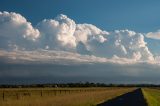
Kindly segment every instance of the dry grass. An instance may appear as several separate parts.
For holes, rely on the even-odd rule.
[[[5,91],[6,95],[6,97],[3,102],[3,99],[0,100],[0,106],[93,106],[99,103],[103,102],[107,100],[115,97],[130,91],[134,89],[135,88],[118,88],[114,87],[116,88],[74,88],[56,89],[47,88],[41,89],[31,89],[33,88],[27,89],[4,89],[0,90],[1,94],[2,94],[2,91]],[[31,94],[32,95],[22,95],[27,92]],[[18,93],[19,94],[18,99],[16,93]],[[42,92],[42,97],[41,94],[41,90]],[[55,94],[56,91],[56,96]],[[0,95],[2,96],[4,95]]]

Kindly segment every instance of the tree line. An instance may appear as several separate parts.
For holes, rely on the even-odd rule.
[[[78,83],[56,83],[50,84],[52,83],[42,84],[14,84],[16,85],[10,84],[2,84],[1,83],[0,88],[43,88],[47,87],[52,88],[57,88],[61,87],[59,88],[70,87],[160,87],[160,85],[150,84],[112,84],[112,83],[110,84],[100,83],[84,82],[85,83],[80,82]]]

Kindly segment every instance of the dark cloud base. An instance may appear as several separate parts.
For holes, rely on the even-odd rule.
[[[0,66],[0,84],[22,84],[43,83],[57,83],[78,82],[83,82],[87,81],[92,82],[115,83],[144,83],[151,84],[151,83],[155,84],[159,84],[160,82],[160,73],[159,66],[144,63],[138,64],[123,65],[107,63],[103,64],[93,64],[73,65],[66,65],[46,64],[11,64],[1,63]]]

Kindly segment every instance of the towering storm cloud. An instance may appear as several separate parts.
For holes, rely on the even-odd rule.
[[[150,62],[155,60],[155,58],[151,51],[148,48],[147,43],[144,39],[145,36],[149,37],[154,34],[159,32],[151,32],[146,34],[146,35],[132,31],[128,30],[117,30],[110,32],[102,30],[91,24],[76,24],[75,21],[62,14],[58,15],[55,19],[45,19],[38,23],[35,27],[22,16],[20,14],[11,12],[0,12],[0,29],[1,47],[0,45],[1,50],[15,50],[23,52],[28,51],[35,51],[40,49],[42,50],[46,50],[46,52],[54,50],[55,51],[64,51],[82,55],[92,55],[96,57],[106,58],[110,59],[117,58],[122,58],[131,59],[134,61],[142,61],[146,62],[150,61]]]
[[[85,23],[80,24],[71,19],[65,15],[61,14],[56,17],[52,19],[45,19],[38,23],[34,26],[29,22],[28,22],[26,18],[21,15],[17,13],[11,12],[0,12],[0,62],[5,64],[0,72],[0,76],[6,75],[7,76],[13,75],[14,71],[18,71],[18,75],[22,75],[23,72],[28,73],[25,75],[33,75],[37,72],[33,71],[38,69],[28,69],[20,71],[21,70],[14,67],[9,70],[5,69],[6,64],[53,64],[73,66],[85,66],[88,65],[89,69],[81,68],[88,73],[90,69],[96,74],[99,69],[101,73],[105,73],[109,77],[109,73],[113,70],[114,73],[110,76],[128,77],[129,76],[136,77],[141,74],[139,77],[143,77],[148,76],[151,70],[156,71],[159,66],[159,53],[158,55],[153,51],[149,49],[148,42],[144,39],[159,39],[159,31],[146,33],[146,34],[133,31],[127,29],[123,30],[118,30],[112,31],[102,30],[94,25]],[[57,65],[51,68],[49,68],[47,73],[52,75],[59,72],[50,70],[56,70]],[[79,70],[79,71],[73,72],[76,75],[84,76],[83,75],[84,72],[80,73],[80,70],[75,67],[72,69]],[[150,70],[144,71],[148,66],[151,66]],[[105,70],[100,70],[101,63],[102,65]],[[90,68],[94,64],[95,70]],[[43,76],[43,72],[41,68],[40,72]],[[133,67],[137,67],[135,71]],[[102,74],[98,77],[104,76]],[[17,67],[22,67],[18,65]]]

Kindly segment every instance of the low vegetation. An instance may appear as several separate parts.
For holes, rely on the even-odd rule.
[[[160,89],[156,88],[144,88],[143,91],[144,96],[149,106],[160,106]]]

